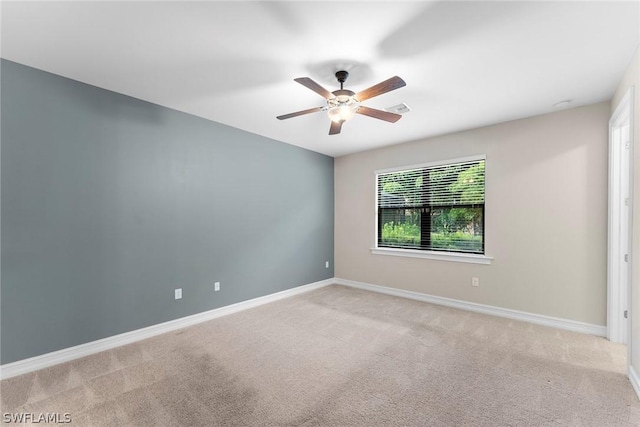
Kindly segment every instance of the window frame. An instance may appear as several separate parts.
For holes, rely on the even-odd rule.
[[[480,161],[485,161],[485,190],[487,186],[486,174],[486,155],[477,155],[418,164],[375,170],[374,173],[374,210],[375,214],[374,229],[374,246],[370,249],[372,254],[377,255],[386,255],[416,258],[420,258],[459,262],[482,264],[490,264],[493,258],[487,255],[486,234],[486,207],[487,201],[486,190],[483,207],[483,254],[423,249],[395,248],[382,246],[378,246],[380,229],[379,218],[378,193],[378,176],[381,174],[427,168],[467,162]]]

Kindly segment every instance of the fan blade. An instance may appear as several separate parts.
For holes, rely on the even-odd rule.
[[[341,121],[337,122],[331,121],[330,132],[329,130],[329,135],[332,135],[339,134],[341,130],[342,125],[344,122],[345,121]]]
[[[293,80],[317,93],[324,97],[326,99],[330,99],[336,97],[332,93],[311,79],[307,77],[300,78],[296,78]]]
[[[283,115],[279,116],[277,116],[277,119],[282,120],[307,114],[319,111],[322,111],[324,107],[315,107],[317,108],[313,108],[296,112]]]
[[[397,76],[395,76],[382,82],[362,91],[358,93],[354,96],[357,100],[361,102],[371,98],[394,90],[403,87],[407,85],[404,80]]]
[[[402,117],[401,115],[385,111],[371,108],[363,106],[359,106],[359,107],[356,111],[356,113],[364,115],[386,121],[394,123],[398,121]]]

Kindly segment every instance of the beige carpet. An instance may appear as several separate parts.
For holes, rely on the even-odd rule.
[[[640,405],[624,373],[626,347],[612,344],[605,339],[512,321],[338,286],[331,286],[151,339],[1,382],[2,413],[68,413],[77,426],[136,425],[179,426],[215,425],[432,426],[640,426]]]

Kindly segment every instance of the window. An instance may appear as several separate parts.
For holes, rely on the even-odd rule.
[[[399,170],[383,171],[376,173],[377,187],[377,247],[475,254],[484,254],[485,180],[485,157],[479,157],[443,162],[432,165],[422,165]]]

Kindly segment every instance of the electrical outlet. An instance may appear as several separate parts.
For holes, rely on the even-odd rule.
[[[473,277],[472,280],[472,286],[478,287],[479,285],[479,278],[475,277]]]
[[[175,300],[181,299],[182,297],[182,289],[180,288],[176,289],[175,290]]]
[[[214,291],[219,291],[220,289],[220,282],[215,282],[214,285]]]
[[[326,261],[325,263],[325,267],[328,268],[329,268],[329,261]]]

